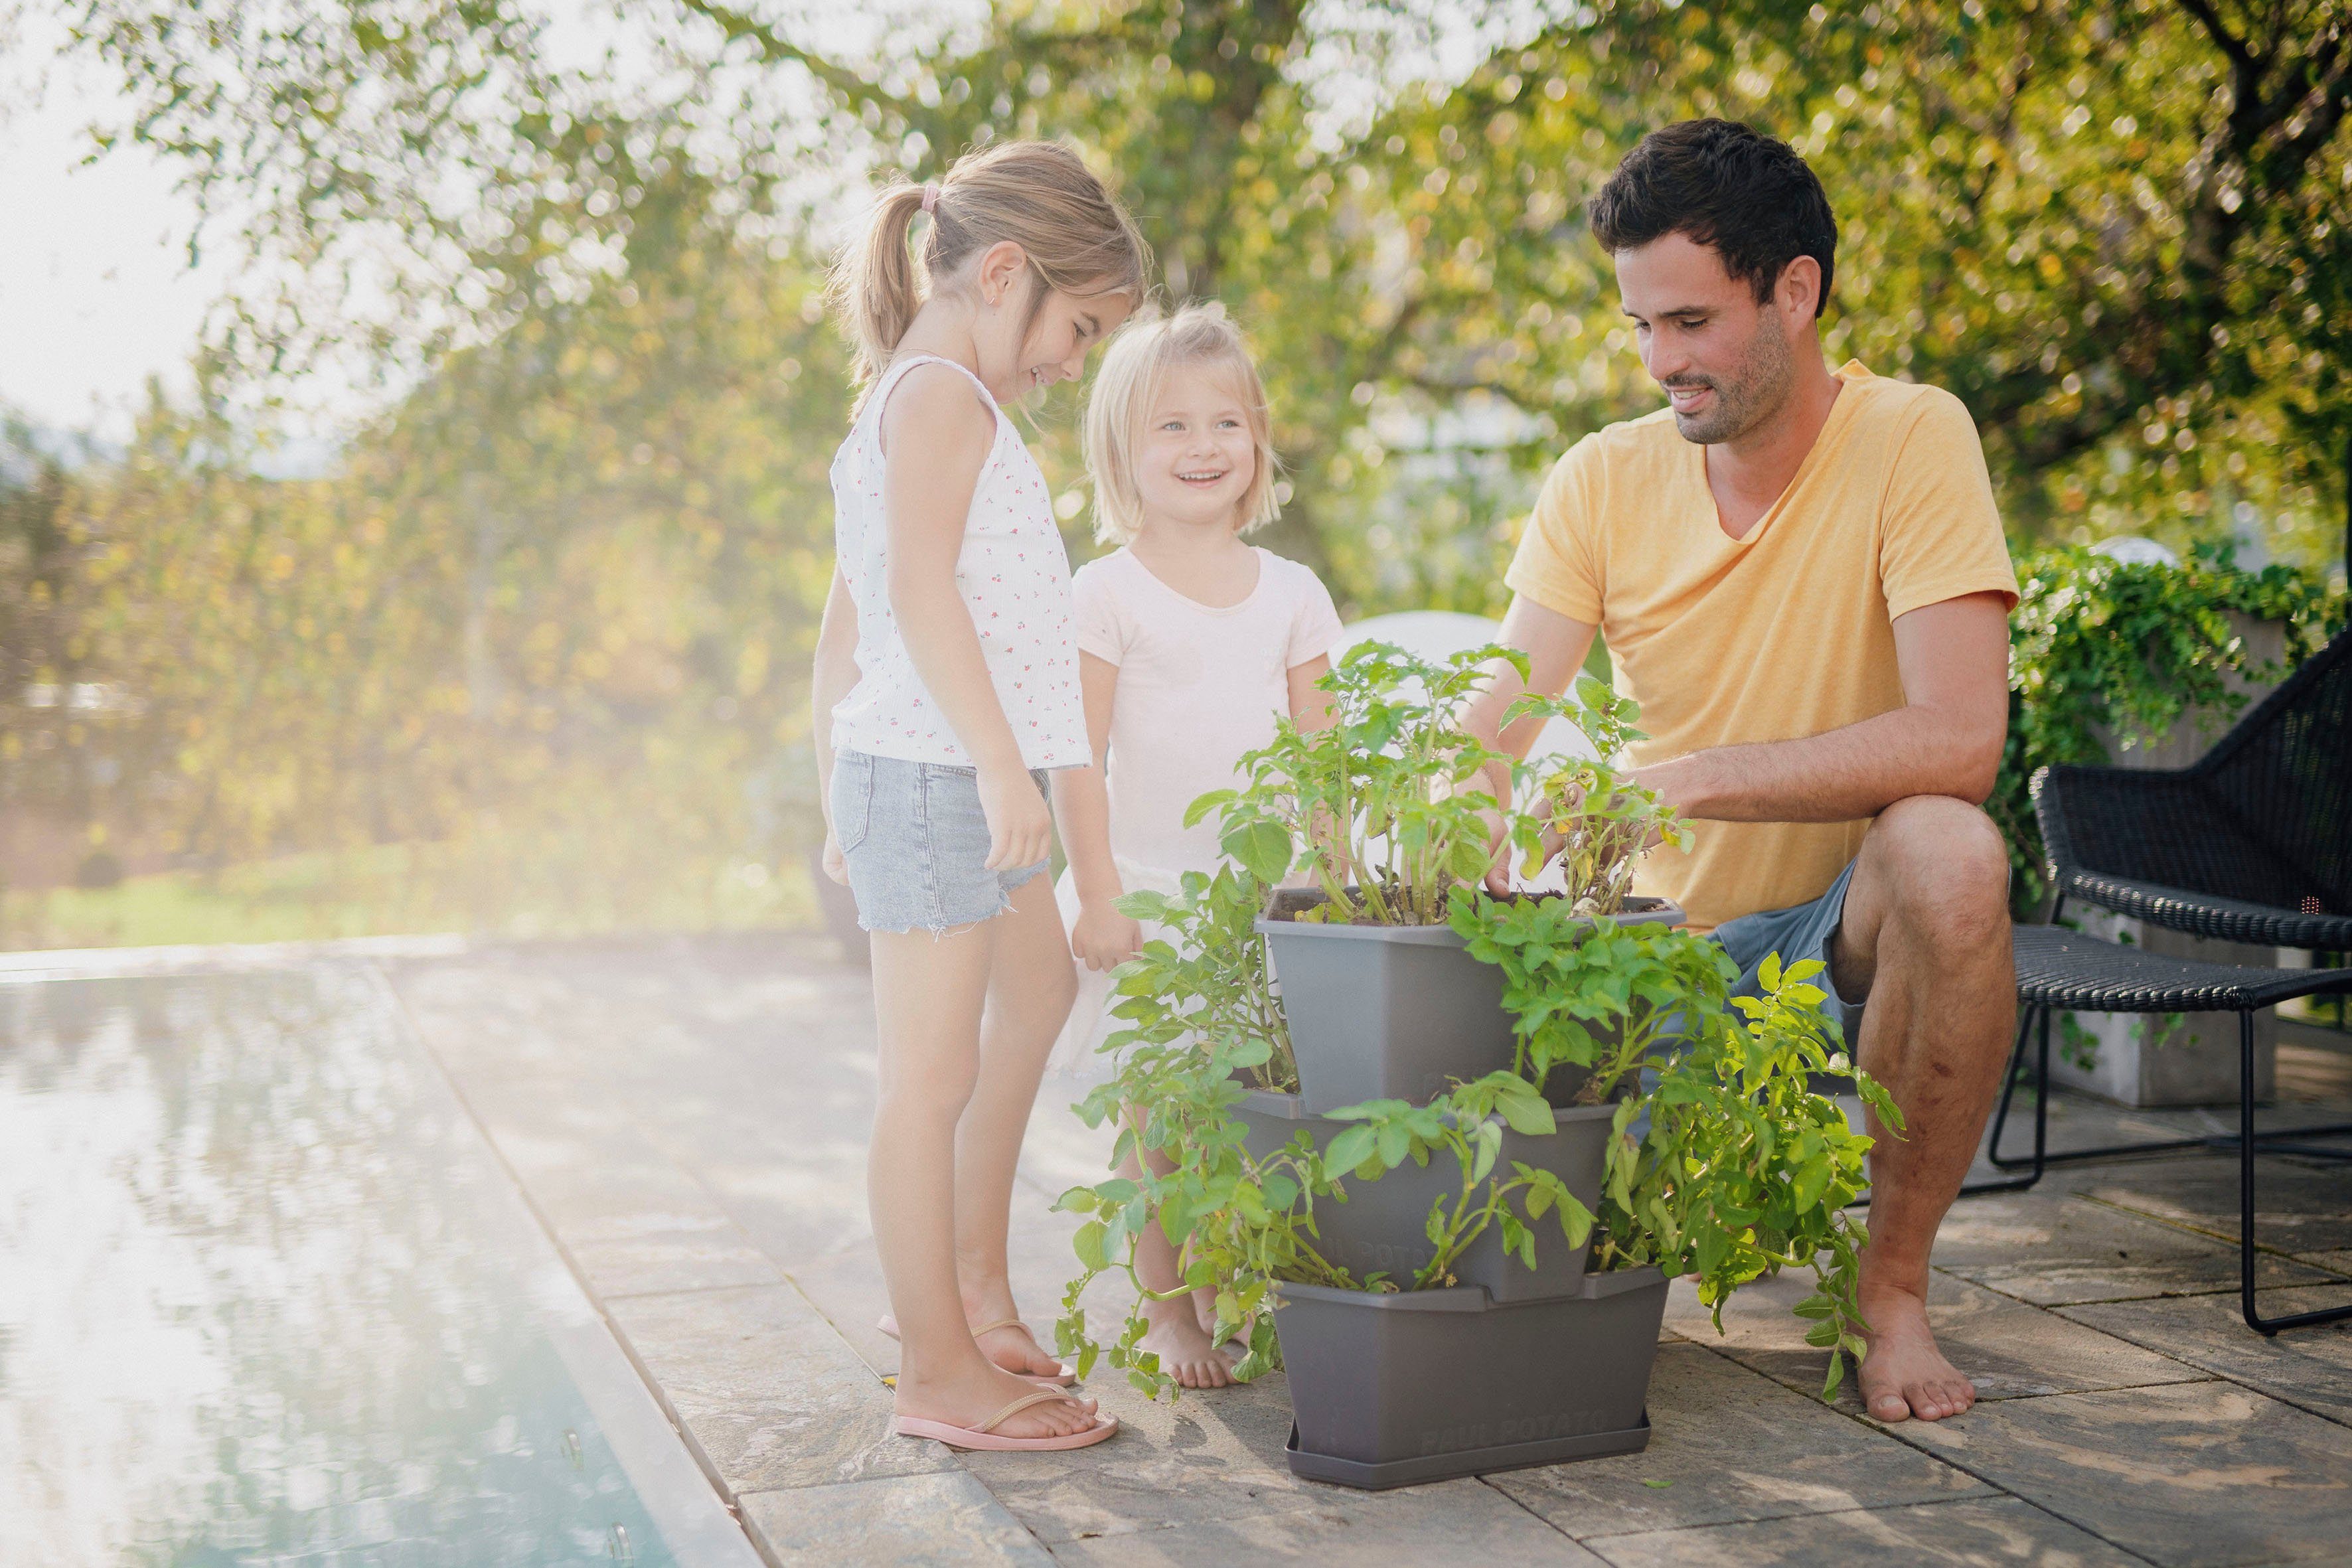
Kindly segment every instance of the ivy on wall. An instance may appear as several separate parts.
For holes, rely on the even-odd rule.
[[[2010,720],[2001,768],[1989,809],[2008,838],[2012,867],[2012,905],[2021,916],[2040,907],[2047,893],[2043,847],[2030,797],[2030,781],[2045,765],[2110,763],[2102,729],[2128,747],[2159,740],[2189,711],[2198,708],[2232,718],[2249,700],[2231,677],[2260,686],[2273,683],[2345,626],[2349,601],[2317,574],[2277,564],[2249,572],[2235,565],[2229,546],[2200,545],[2183,563],[2126,563],[2073,545],[2042,552],[2020,562],[2021,601],[2012,617]],[[2285,627],[2284,665],[2273,667],[2242,638],[2231,613]]]

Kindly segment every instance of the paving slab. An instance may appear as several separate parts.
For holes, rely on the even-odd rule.
[[[1349,1564],[1349,1568],[1429,1568],[1435,1563],[1490,1563],[1537,1568],[1600,1568],[1601,1560],[1476,1479],[1459,1480],[1376,1494],[1316,1485],[1288,1508],[1236,1518],[1057,1542],[1050,1548],[1056,1562],[1133,1568],[1232,1568],[1233,1564],[1274,1562]]]
[[[2069,1173],[2068,1188],[2101,1203],[2189,1226],[2234,1243],[2239,1232],[2238,1163],[2234,1157],[2206,1156],[2153,1163],[2097,1166]],[[2303,1162],[2282,1156],[2265,1156],[2257,1161],[2256,1236],[2262,1246],[2294,1254],[2352,1247],[2352,1167]]]
[[[2032,1397],[2066,1392],[2189,1381],[2208,1375],[2161,1355],[1940,1272],[1930,1279],[1929,1317],[1942,1350],[1985,1399]],[[1827,1371],[1827,1352],[1803,1344],[1807,1323],[1790,1310],[1811,1291],[1811,1272],[1790,1272],[1737,1292],[1723,1312],[1726,1333],[1720,1339],[1687,1282],[1677,1281],[1670,1291],[1665,1322],[1690,1340],[1740,1362],[1804,1394],[1817,1394]],[[1837,1397],[1843,1409],[1860,1411],[1856,1380],[1849,1374]]]
[[[1713,1527],[1601,1538],[1587,1544],[1615,1568],[1816,1568],[1826,1563],[1922,1564],[1977,1568],[2021,1563],[2039,1568],[2126,1568],[2139,1560],[2025,1502],[2011,1498],[1990,1498],[1879,1510],[1864,1510]]]
[[[2352,1320],[2298,1328],[2268,1338],[2247,1327],[2241,1317],[2237,1295],[2084,1305],[2064,1309],[2063,1315],[2330,1418],[2352,1425]],[[2352,1280],[2327,1288],[2263,1290],[2257,1297],[2266,1317],[2320,1309],[2352,1301]]]
[[[888,1430],[891,1395],[797,1290],[787,1285],[628,1298],[608,1303],[612,1318],[730,1490],[736,1495],[956,1468],[952,1453],[940,1445],[894,1436]]]
[[[569,1247],[573,1259],[597,1296],[604,1298],[785,1282],[784,1277],[766,1254],[755,1247],[731,1221],[720,1218],[693,1225],[646,1226],[593,1240],[575,1242]]]
[[[2229,1568],[2288,1562],[2342,1562],[2352,1530],[2352,1431],[2228,1381],[1981,1403],[1960,1418],[1937,1423],[1906,1422],[1890,1430],[2110,1542],[2166,1568]]]
[[[1641,1454],[1494,1475],[1488,1483],[1576,1539],[1938,1500],[1990,1492],[1982,1482],[1696,1343],[1662,1346],[1648,1396],[1652,1440]]]
[[[740,1500],[743,1516],[755,1539],[778,1563],[829,1568],[1042,1568],[1054,1561],[974,1479],[961,1470],[945,1471],[753,1494]]]
[[[1151,1532],[1300,1510],[1310,1497],[1330,1491],[1291,1476],[1283,1454],[1292,1420],[1286,1379],[1276,1373],[1245,1386],[1186,1394],[1172,1402],[1147,1400],[1114,1373],[1102,1373],[1088,1381],[1086,1390],[1123,1424],[1120,1433],[1104,1445],[1066,1454],[967,1454],[961,1460],[1040,1539],[1050,1545],[1087,1538]]]
[[[2028,1192],[1967,1198],[1954,1205],[1937,1237],[1933,1264],[1948,1274],[2039,1306],[2237,1290],[2239,1280],[2238,1252],[2226,1243],[2150,1218],[2065,1194]],[[2258,1261],[2258,1280],[2264,1285],[2307,1283],[2326,1278],[2319,1268],[2268,1256]]]

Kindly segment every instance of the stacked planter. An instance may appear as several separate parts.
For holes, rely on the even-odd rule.
[[[1346,1202],[1317,1202],[1318,1250],[1358,1278],[1386,1274],[1387,1293],[1283,1285],[1274,1311],[1296,1410],[1288,1463],[1301,1477],[1372,1489],[1636,1451],[1649,1437],[1643,1405],[1667,1285],[1654,1268],[1587,1275],[1587,1247],[1571,1248],[1549,1222],[1538,1233],[1536,1269],[1505,1254],[1498,1227],[1490,1227],[1457,1260],[1450,1288],[1412,1290],[1412,1278],[1434,1255],[1425,1226],[1433,1200],[1461,1191],[1461,1172],[1447,1153],[1369,1181],[1343,1180]],[[1298,1094],[1250,1093],[1238,1110],[1247,1149],[1263,1159],[1305,1131],[1320,1150],[1349,1124],[1324,1113],[1380,1098],[1426,1103],[1460,1081],[1511,1068],[1515,1047],[1499,971],[1472,958],[1450,929],[1305,924],[1292,918],[1321,895],[1285,890],[1256,926],[1267,942],[1299,1076]],[[1585,1075],[1560,1068],[1543,1088],[1555,1107],[1556,1132],[1536,1137],[1505,1129],[1497,1172],[1520,1163],[1552,1172],[1588,1209],[1597,1209],[1614,1106],[1574,1106]],[[1682,911],[1658,900],[1631,906],[1619,923],[1680,924]]]

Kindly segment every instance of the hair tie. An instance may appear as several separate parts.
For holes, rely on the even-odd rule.
[[[920,211],[927,216],[934,215],[940,195],[940,187],[935,184],[928,183],[923,186],[920,201]]]

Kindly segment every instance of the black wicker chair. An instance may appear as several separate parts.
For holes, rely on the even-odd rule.
[[[2071,898],[2197,936],[2261,945],[2343,952],[2352,949],[2352,630],[2339,636],[2243,717],[2204,757],[2188,769],[2159,771],[2066,766],[2045,769],[2034,781],[2034,798],[2060,903]]]
[[[2070,898],[2200,937],[2316,951],[2352,951],[2352,631],[2339,637],[2249,712],[2195,765],[2176,771],[2056,766],[2043,771],[2032,786],[2057,893],[2048,927],[2020,927],[2015,934],[2021,1026],[1987,1152],[1994,1165],[2028,1173],[1969,1188],[1974,1193],[2030,1187],[2048,1165],[2192,1147],[2235,1146],[2241,1160],[2242,1310],[2249,1325],[2263,1332],[2352,1315],[2352,1305],[2268,1320],[2258,1314],[2254,1291],[2255,1152],[2261,1148],[2336,1160],[2352,1152],[2308,1140],[2352,1131],[2352,1122],[2260,1133],[2254,1130],[2253,1012],[2304,994],[2352,990],[2352,969],[2266,970],[2168,958],[2067,932],[2054,924]],[[2143,1013],[2237,1011],[2241,1026],[2240,1131],[2236,1137],[2174,1139],[2049,1153],[2044,1134],[2051,1014],[2063,1010]],[[2034,1152],[2003,1157],[2000,1148],[2030,1037],[2037,1037]]]

